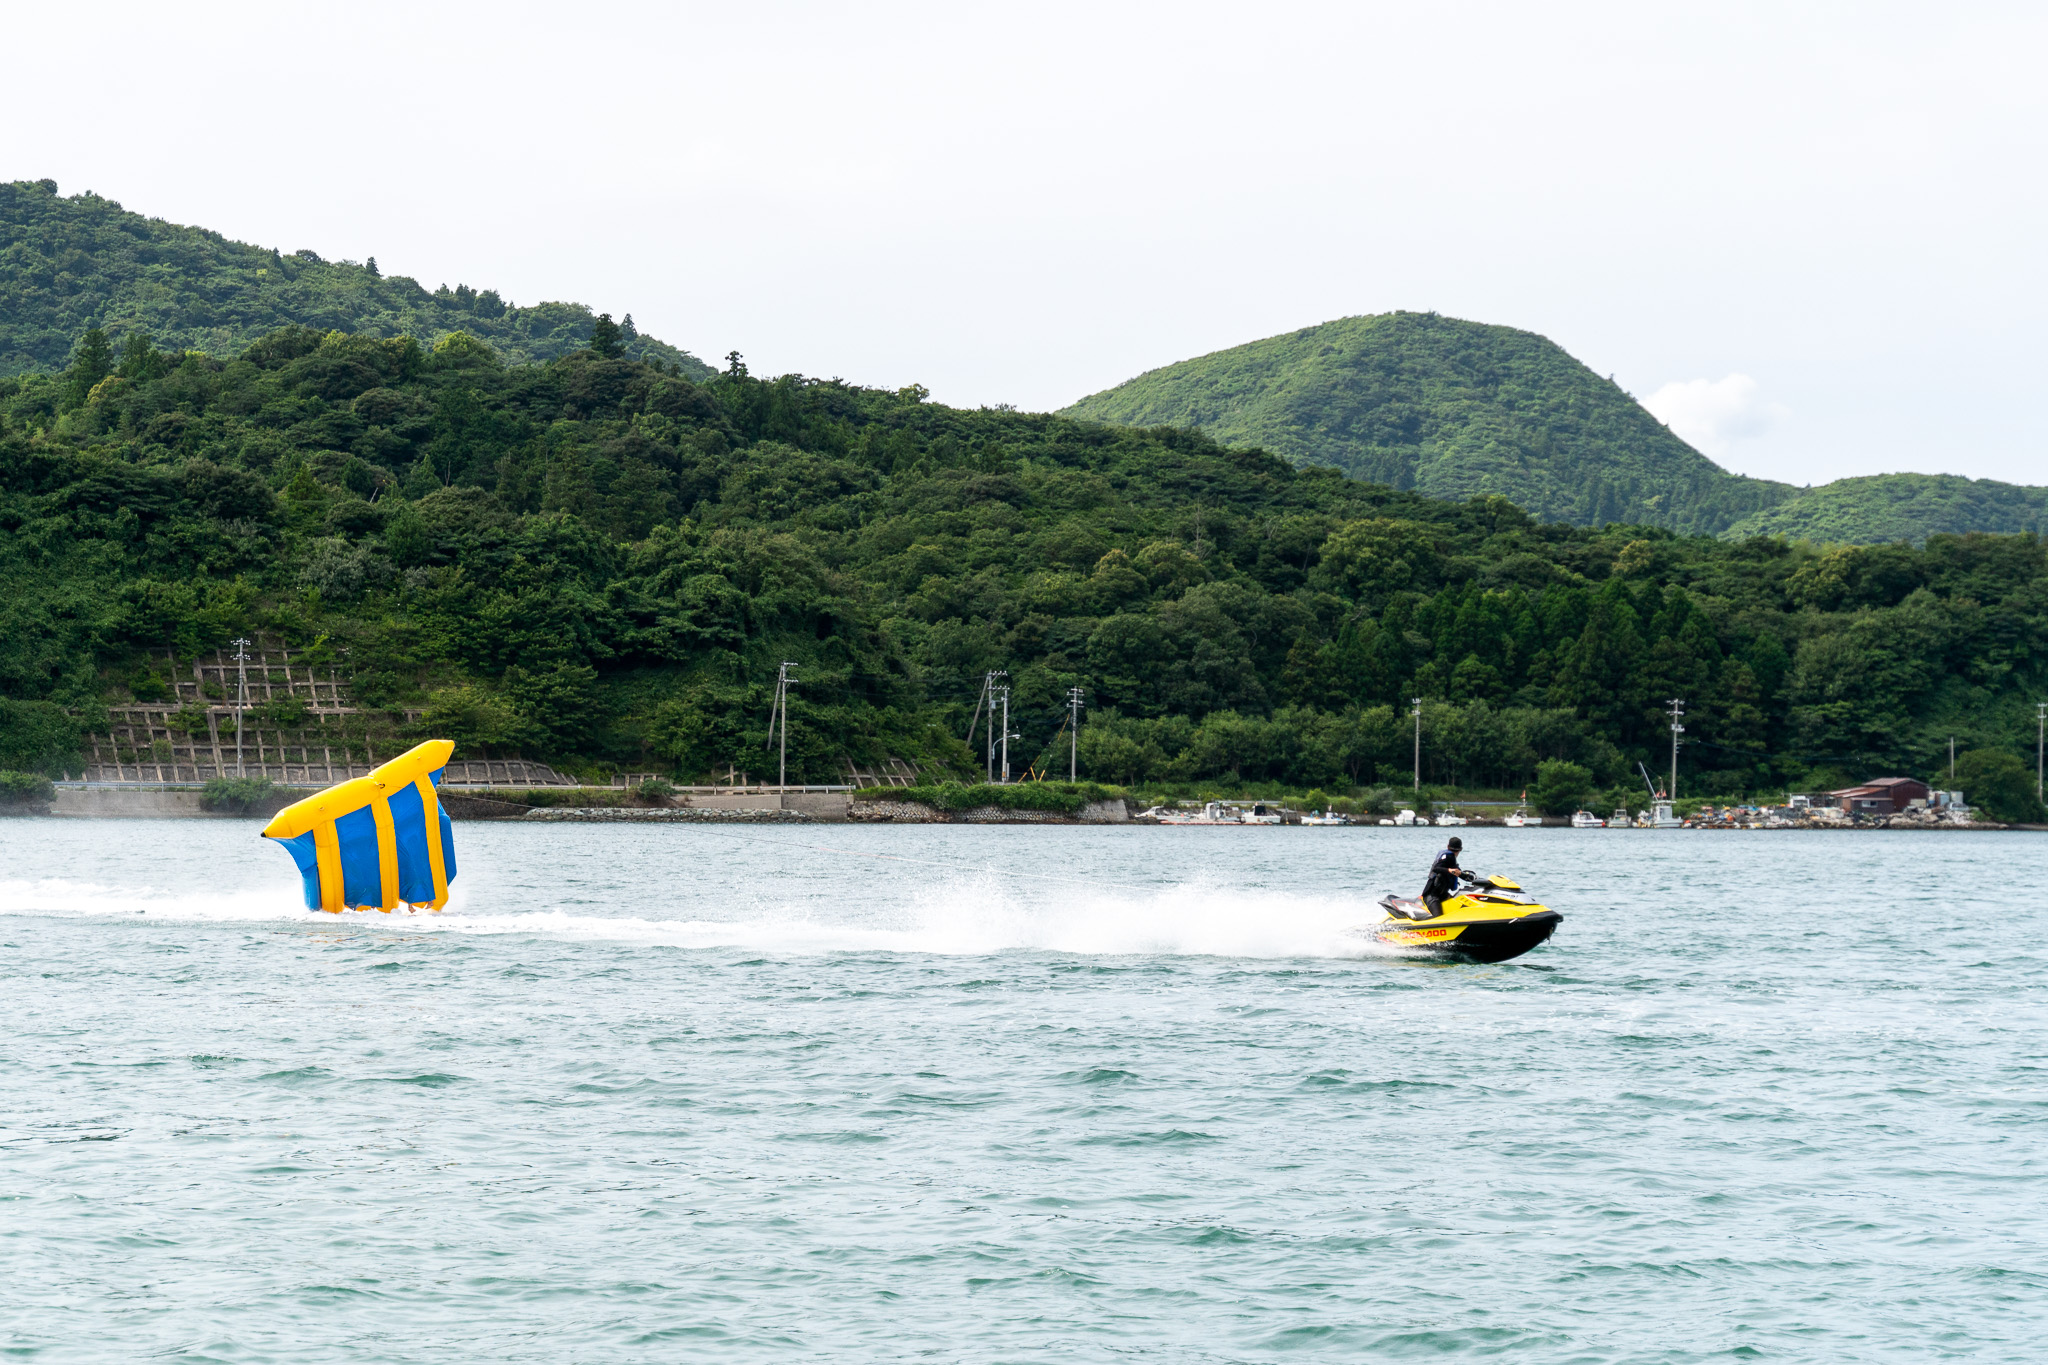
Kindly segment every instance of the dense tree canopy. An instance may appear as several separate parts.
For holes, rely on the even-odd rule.
[[[1732,475],[1680,440],[1609,379],[1603,379],[1546,337],[1516,329],[1423,313],[1397,312],[1337,320],[1165,366],[1073,404],[1067,415],[1139,425],[1197,426],[1226,443],[1259,445],[1303,463],[1333,465],[1360,478],[1453,499],[1496,493],[1541,517],[1592,526],[1622,521],[1713,533],[1794,493],[1789,485]]]
[[[53,181],[0,183],[0,375],[64,366],[79,334],[96,326],[118,343],[144,333],[166,348],[232,355],[281,325],[300,324],[393,337],[408,333],[430,344],[449,332],[464,331],[487,342],[509,362],[552,359],[588,345],[597,319],[581,304],[553,302],[518,308],[492,290],[442,284],[432,291],[411,278],[382,275],[374,262],[329,262],[310,249],[285,252],[228,240],[217,232],[146,218],[92,192],[62,197]],[[629,316],[615,329],[621,352],[702,379],[712,371],[693,356],[636,332]]]
[[[1073,404],[1065,414],[1123,424],[1197,426],[1224,443],[1262,446],[1304,464],[1332,464],[1360,478],[1449,498],[1498,493],[1542,518],[1590,525],[1629,521],[1735,539],[1767,534],[1827,543],[1921,542],[1935,533],[2042,531],[2048,489],[1947,476],[1895,474],[1846,479],[1810,489],[1730,474],[1679,439],[1610,379],[1603,379],[1547,338],[1515,329],[1419,312],[1342,319],[1165,366]]]
[[[1412,697],[1422,697],[1426,778],[1519,787],[1545,763],[1574,763],[1605,784],[1664,760],[1666,698],[1687,699],[1686,782],[1730,790],[1903,772],[1932,777],[1951,732],[1973,749],[2030,744],[2034,699],[2048,694],[2048,563],[2037,536],[1931,536],[1925,546],[1818,549],[1768,538],[1729,543],[1639,526],[1541,524],[1499,496],[1450,503],[1219,445],[1200,434],[932,404],[916,386],[894,393],[795,377],[753,378],[737,356],[707,382],[585,348],[545,363],[507,366],[490,346],[459,332],[436,342],[285,327],[227,359],[82,339],[70,370],[0,382],[0,694],[18,703],[85,709],[162,689],[144,653],[212,647],[255,627],[281,631],[344,662],[367,704],[424,707],[437,733],[584,766],[665,767],[684,777],[763,766],[769,688],[780,660],[799,663],[790,735],[793,776],[831,781],[845,759],[894,755],[966,776],[977,763],[960,742],[984,669],[1009,670],[1023,765],[1057,735],[1067,686],[1087,690],[1082,775],[1110,781],[1224,777],[1326,786],[1406,780]]]
[[[1819,487],[1800,490],[1784,502],[1752,515],[1729,529],[1729,536],[1780,535],[1826,543],[1924,542],[1929,536],[1973,530],[2011,533],[2048,531],[2048,487],[2028,486],[1950,475],[1898,473],[1839,479]]]

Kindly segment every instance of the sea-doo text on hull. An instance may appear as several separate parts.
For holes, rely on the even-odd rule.
[[[1379,902],[1386,916],[1366,929],[1379,941],[1418,955],[1484,963],[1500,962],[1520,956],[1546,941],[1562,921],[1562,915],[1536,902],[1515,883],[1501,877],[1473,878],[1460,893],[1442,900],[1442,914],[1432,916],[1427,905],[1419,899],[1385,895]]]

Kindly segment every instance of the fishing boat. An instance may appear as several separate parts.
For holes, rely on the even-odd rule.
[[[1626,807],[1616,807],[1608,822],[1608,828],[1632,828],[1634,824],[1632,817]]]
[[[1469,822],[1466,818],[1457,814],[1454,807],[1448,807],[1434,818],[1434,824],[1439,827],[1456,826],[1466,826]]]
[[[1505,827],[1519,828],[1539,823],[1528,815],[1525,808],[1519,807],[1504,819],[1503,823]]]
[[[1671,800],[1656,786],[1645,766],[1639,761],[1638,766],[1651,799],[1651,808],[1638,817],[1639,828],[1682,828],[1685,822],[1674,815]]]
[[[1311,811],[1308,815],[1303,816],[1300,823],[1304,825],[1321,826],[1343,826],[1351,823],[1349,818],[1340,813],[1334,812]]]
[[[1606,824],[1600,818],[1594,815],[1589,811],[1581,809],[1576,811],[1571,818],[1571,827],[1577,829],[1603,828]]]

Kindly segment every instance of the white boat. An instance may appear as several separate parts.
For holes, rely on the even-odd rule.
[[[1440,827],[1455,826],[1464,826],[1469,823],[1467,819],[1457,814],[1454,808],[1446,808],[1446,810],[1435,817],[1434,824]]]
[[[1633,821],[1626,807],[1617,807],[1609,819],[1608,828],[1633,828]]]
[[[1589,811],[1581,809],[1575,812],[1571,818],[1571,826],[1576,829],[1604,828],[1605,823]]]
[[[1304,825],[1323,826],[1339,826],[1351,823],[1347,816],[1334,812],[1312,811],[1299,822]]]
[[[1241,823],[1235,811],[1219,802],[1208,802],[1200,812],[1176,811],[1159,816],[1159,823],[1178,825],[1220,825]]]
[[[1259,803],[1254,805],[1248,810],[1239,807],[1236,812],[1240,823],[1251,825],[1279,825],[1284,823],[1283,816],[1279,807]]]
[[[1403,808],[1393,817],[1391,824],[1403,827],[1412,826],[1426,822],[1419,821],[1415,811]]]
[[[1377,822],[1379,826],[1388,827],[1394,826],[1397,822],[1391,818],[1380,818]]]
[[[1503,823],[1505,827],[1521,828],[1536,823],[1527,814],[1525,808],[1518,808],[1506,818]]]

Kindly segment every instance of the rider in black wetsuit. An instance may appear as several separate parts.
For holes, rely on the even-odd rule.
[[[1428,880],[1422,893],[1422,898],[1432,918],[1443,914],[1442,901],[1456,892],[1458,877],[1465,874],[1458,861],[1462,845],[1461,838],[1454,836],[1448,840],[1448,846],[1437,855],[1431,867]]]

